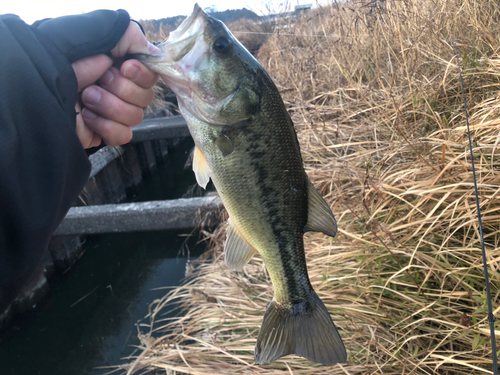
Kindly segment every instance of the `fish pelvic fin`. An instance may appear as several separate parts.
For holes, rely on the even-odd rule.
[[[228,224],[226,236],[226,240],[224,248],[225,262],[229,269],[233,271],[239,270],[244,267],[257,252],[242,236],[229,219]]]
[[[205,190],[210,178],[210,169],[205,157],[199,148],[195,146],[193,157],[193,170],[195,174],[196,179],[199,185]]]
[[[337,230],[337,225],[333,214],[330,208],[323,198],[315,188],[307,177],[308,210],[308,218],[307,223],[304,229],[304,232],[311,231],[318,232],[322,232],[328,236],[335,237]]]
[[[311,361],[327,365],[346,362],[347,358],[346,349],[326,307],[315,292],[311,291],[308,300],[290,307],[279,304],[273,299],[267,309],[257,341],[255,352],[255,362],[260,365],[269,363],[288,354],[296,354]]]

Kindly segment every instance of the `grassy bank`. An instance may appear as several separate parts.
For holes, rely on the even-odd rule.
[[[348,364],[326,367],[292,356],[262,367],[253,364],[253,350],[264,312],[273,295],[270,280],[258,255],[240,272],[230,272],[221,259],[224,234],[223,226],[210,236],[213,254],[196,268],[185,285],[170,292],[151,308],[151,327],[143,329],[143,348],[126,369],[130,373],[159,369],[158,373],[238,374],[491,374],[491,351],[479,237],[462,99],[453,45],[456,40],[463,68],[473,139],[495,315],[499,309],[500,209],[500,103],[498,99],[500,83],[500,9],[495,1],[387,1],[378,7],[366,1],[324,8],[303,18],[285,33],[279,28],[260,50],[258,58],[276,82],[294,119],[308,175],[332,208],[340,226],[336,239],[313,233],[306,234],[306,253],[311,281],[339,327],[349,353]],[[181,303],[186,316],[170,321],[161,318],[173,303]]]

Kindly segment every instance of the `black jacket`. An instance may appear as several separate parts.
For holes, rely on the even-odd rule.
[[[60,223],[86,183],[90,172],[90,162],[76,134],[76,120],[75,105],[77,98],[77,82],[71,63],[84,57],[109,52],[118,42],[129,25],[130,19],[126,11],[107,11],[103,10],[81,15],[56,18],[40,21],[30,26],[14,15],[0,15],[0,314],[10,303],[18,290],[39,262],[52,234]]]

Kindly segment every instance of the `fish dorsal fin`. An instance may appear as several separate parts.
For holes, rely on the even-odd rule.
[[[257,251],[243,238],[239,232],[233,225],[229,219],[226,234],[226,240],[224,248],[225,258],[225,262],[229,269],[233,271],[239,270],[245,266]]]
[[[321,232],[332,237],[336,236],[337,228],[336,221],[330,208],[322,197],[307,177],[308,184],[307,182],[308,187],[307,191],[308,197],[308,218],[307,223],[304,229],[304,232],[310,231]]]
[[[196,146],[195,146],[193,158],[193,170],[195,174],[197,182],[201,187],[205,189],[210,179],[210,169],[206,160],[200,149]]]

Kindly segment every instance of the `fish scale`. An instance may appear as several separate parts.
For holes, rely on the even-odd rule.
[[[299,144],[292,121],[276,87],[263,68],[233,36],[221,22],[214,19],[195,6],[194,11],[165,42],[159,45],[166,53],[159,55],[140,55],[136,57],[159,74],[177,95],[181,112],[185,118],[196,145],[193,160],[193,168],[200,186],[205,187],[211,177],[230,218],[224,252],[226,263],[231,270],[241,269],[255,253],[260,253],[270,276],[274,290],[274,297],[267,309],[256,344],[255,359],[258,364],[268,363],[288,354],[297,354],[318,363],[329,364],[345,362],[347,357],[344,345],[327,309],[313,289],[308,276],[303,241],[304,231],[319,231],[331,236],[336,234],[336,223],[329,207],[310,182],[304,170]]]

